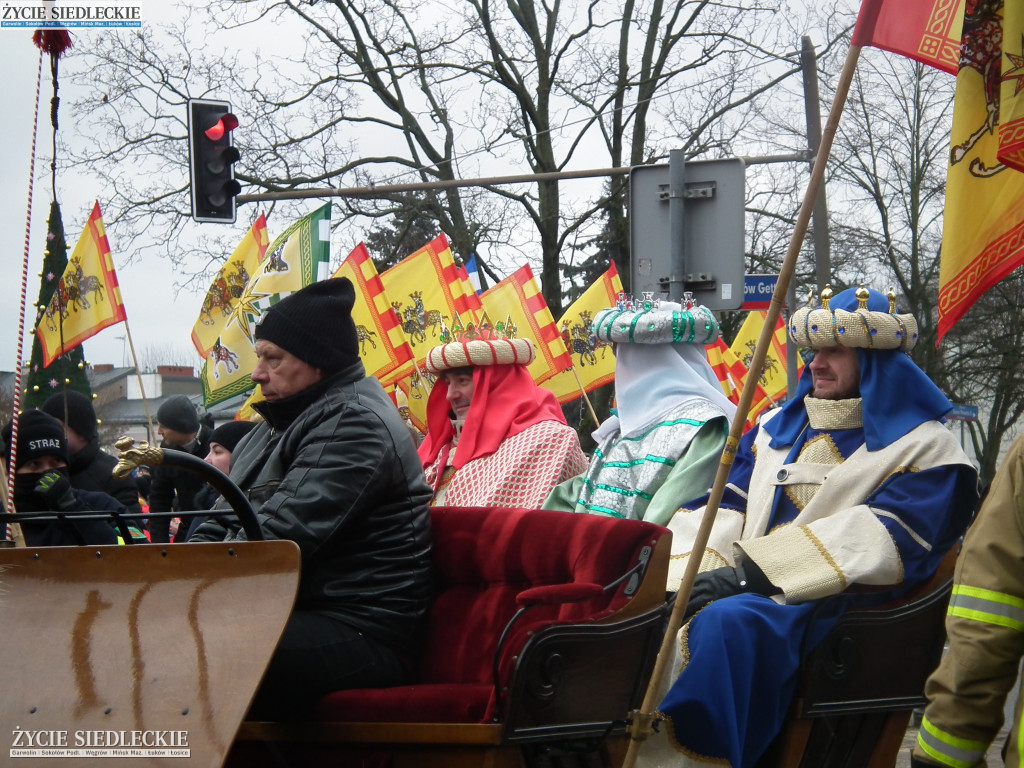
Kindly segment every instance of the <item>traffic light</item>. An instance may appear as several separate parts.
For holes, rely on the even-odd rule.
[[[241,190],[240,184],[234,179],[233,165],[241,156],[232,143],[232,132],[238,123],[229,103],[209,100],[189,100],[188,105],[188,124],[192,218],[199,222],[213,222],[232,223],[236,220],[235,197]]]

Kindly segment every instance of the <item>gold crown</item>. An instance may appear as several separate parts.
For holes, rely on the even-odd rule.
[[[916,344],[918,337],[918,325],[913,315],[896,313],[895,291],[891,287],[887,293],[889,304],[888,312],[868,310],[867,305],[870,293],[863,285],[855,291],[859,306],[852,312],[840,309],[832,310],[829,305],[834,293],[827,284],[821,292],[821,308],[813,308],[813,291],[808,296],[808,306],[794,312],[789,323],[789,335],[796,345],[817,349],[840,345],[851,348],[911,350]]]
[[[457,313],[453,319],[451,329],[443,325],[440,334],[442,344],[431,349],[423,363],[427,371],[436,375],[446,370],[470,366],[505,365],[528,365],[535,359],[536,351],[532,340],[525,338],[516,338],[517,328],[510,316],[492,325],[486,313],[478,323],[469,322],[465,326]]]

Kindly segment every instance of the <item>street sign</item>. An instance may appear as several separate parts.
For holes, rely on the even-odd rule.
[[[744,300],[741,309],[746,311],[755,310],[764,310],[768,309],[779,275],[759,275],[745,275]]]
[[[979,414],[979,410],[977,406],[961,404],[953,404],[952,409],[946,414],[946,418],[950,420],[973,421],[978,421]]]
[[[631,291],[635,297],[649,291],[656,297],[679,301],[685,292],[692,292],[697,302],[713,310],[735,310],[743,305],[744,267],[745,164],[740,158],[657,165],[637,166],[630,171],[630,201]]]

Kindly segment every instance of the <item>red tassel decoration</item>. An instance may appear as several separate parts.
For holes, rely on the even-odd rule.
[[[59,58],[67,51],[71,48],[73,44],[70,32],[65,29],[49,29],[45,30],[36,30],[33,34],[33,41],[36,46],[53,58]]]

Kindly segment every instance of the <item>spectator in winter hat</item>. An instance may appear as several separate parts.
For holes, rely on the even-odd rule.
[[[256,427],[256,423],[248,421],[231,421],[215,428],[211,434],[209,451],[203,460],[226,475],[230,473],[230,463],[235,448],[244,436]],[[195,499],[194,508],[198,510],[209,509],[213,507],[220,496],[219,492],[207,482],[197,494]],[[197,516],[192,522],[188,534],[191,535],[206,518]]]
[[[73,490],[68,471],[68,446],[64,428],[60,422],[40,410],[25,411],[18,420],[14,463],[14,506],[18,513],[46,512],[50,511],[64,513],[64,519],[51,522],[22,522],[21,526],[27,546],[60,546],[117,544],[117,535],[112,523],[100,520],[86,521],[75,520],[75,513],[110,511],[125,514],[125,507],[107,493]],[[10,466],[14,424],[12,420],[3,428],[5,459]]]
[[[118,460],[101,449],[98,437],[98,420],[90,397],[74,389],[51,395],[44,403],[41,410],[63,423],[67,436],[69,455],[68,467],[71,484],[75,489],[105,493],[117,499],[130,513],[139,514],[141,510],[136,486],[132,478],[115,478],[112,472]]]
[[[162,440],[159,447],[187,452],[201,459],[208,454],[211,428],[201,424],[196,407],[186,395],[174,395],[162,402],[157,411],[157,430]],[[200,476],[176,466],[160,465],[152,468],[149,501],[151,513],[185,512],[195,510],[194,500],[205,484]],[[149,518],[149,529],[153,543],[182,542],[186,540],[186,533],[195,516],[183,515],[174,535],[171,531],[173,516],[166,516]]]

